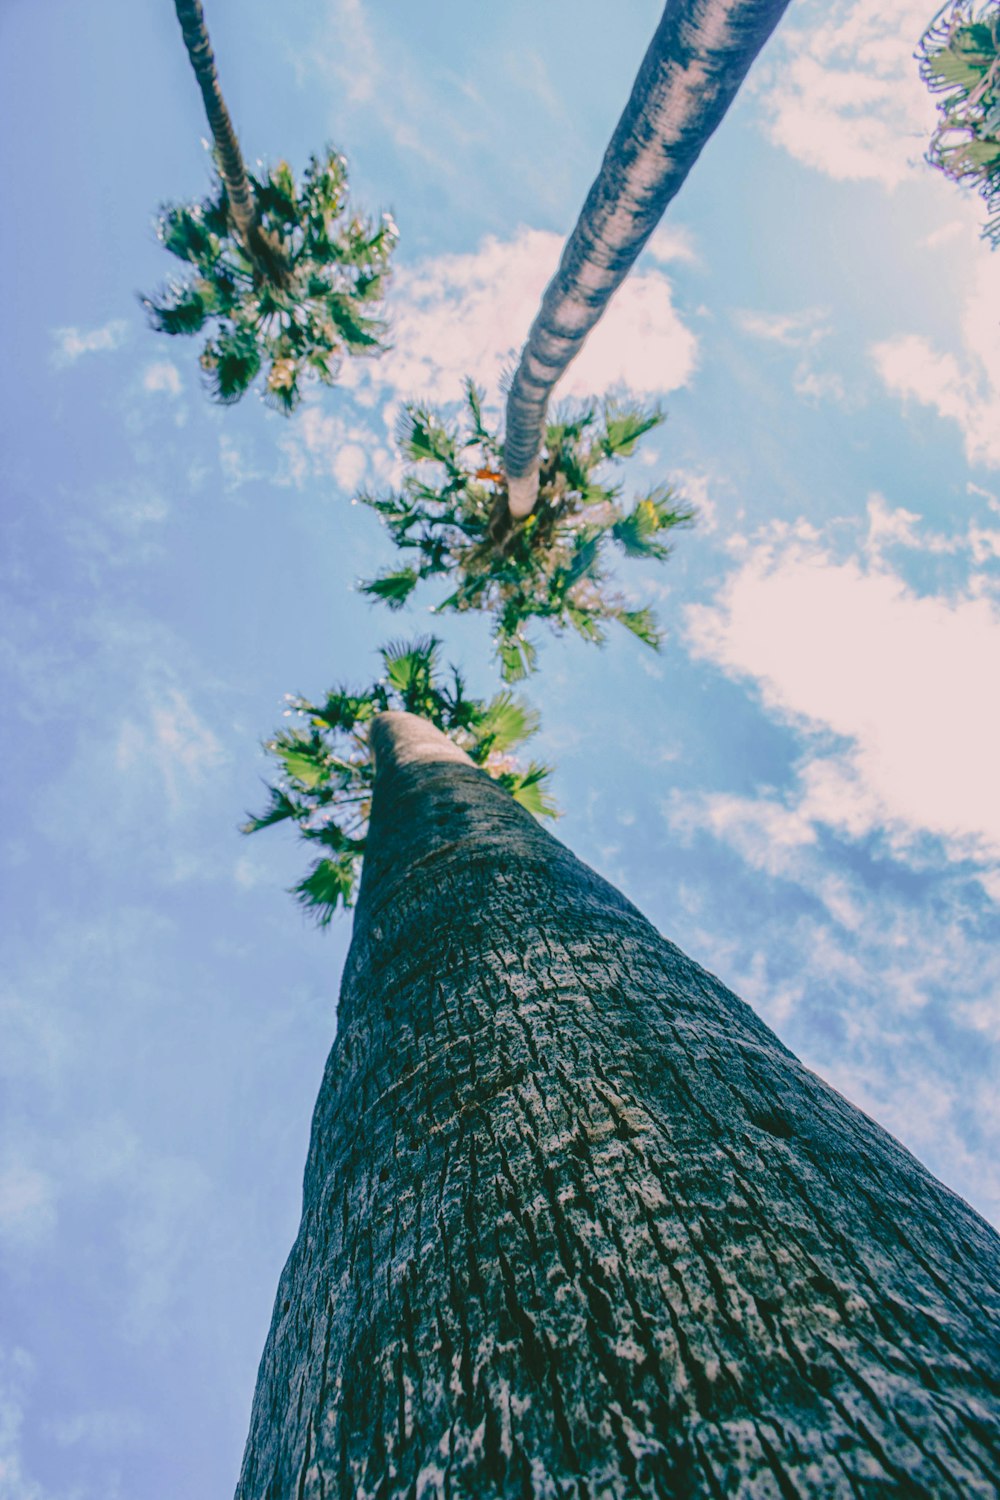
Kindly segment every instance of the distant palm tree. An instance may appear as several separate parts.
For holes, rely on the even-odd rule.
[[[668,0],[606,154],[532,326],[508,395],[504,457],[509,486],[508,505],[515,518],[531,513],[538,491],[538,472],[548,396],[635,261],[708,140],[729,107],[751,65],[786,9],[789,0]]]
[[[557,811],[546,786],[551,768],[534,761],[522,767],[511,754],[538,730],[539,715],[507,689],[487,700],[467,697],[463,678],[457,668],[441,669],[439,639],[429,635],[410,642],[393,642],[380,649],[384,674],[364,690],[335,687],[318,703],[290,694],[286,714],[294,721],[265,744],[280,768],[264,812],[249,817],[242,831],[249,834],[285,821],[294,824],[316,858],[291,893],[322,927],[328,925],[339,907],[351,906],[365,852],[375,772],[370,736],[376,718],[388,712],[416,714],[440,730],[454,744],[456,756],[480,767],[523,807],[536,816],[554,817]]]
[[[266,363],[265,396],[279,409],[290,413],[300,401],[302,377],[309,375],[333,384],[342,355],[379,351],[385,328],[373,313],[380,298],[396,232],[390,217],[371,223],[348,211],[346,163],[334,150],[312,158],[299,186],[285,161],[259,178],[248,173],[221,89],[200,0],[174,0],[185,43],[200,88],[213,141],[219,189],[201,204],[168,206],[161,214],[157,232],[166,249],[195,268],[192,278],[171,283],[159,296],[142,298],[154,329],[171,334],[193,334],[215,325],[200,359],[212,396],[225,404],[240,399]]]
[[[943,95],[939,105],[940,118],[927,153],[927,160],[955,182],[976,187],[986,203],[989,217],[982,233],[995,248],[1000,244],[1000,0],[991,0],[977,7],[967,0],[952,0],[936,16],[922,38],[918,51],[921,75],[932,92]]]

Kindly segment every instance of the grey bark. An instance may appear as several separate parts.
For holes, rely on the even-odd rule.
[[[279,286],[287,277],[287,267],[280,250],[262,230],[259,224],[253,189],[248,176],[237,136],[220,87],[214,56],[200,0],[175,0],[175,7],[189,59],[198,83],[214,145],[219,172],[225,189],[232,221],[241,241],[260,272]]]
[[[622,282],[734,98],[751,65],[785,11],[789,0],[669,0],[644,58],[629,99],[528,336],[507,398],[505,460],[511,515],[528,515],[537,497],[538,465],[549,395]]]
[[[362,888],[342,991],[339,1026],[316,1106],[299,1234],[283,1274],[259,1378],[237,1500],[388,1500],[392,1497],[662,1497],[761,1500],[832,1496],[997,1496],[1000,1470],[1000,1241],[990,1227],[884,1131],[801,1065],[746,1004],[659,934],[621,894],[591,871],[432,729],[405,715],[387,715],[375,726],[378,775]]]

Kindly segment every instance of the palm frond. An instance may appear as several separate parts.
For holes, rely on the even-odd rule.
[[[493,752],[506,752],[525,741],[537,732],[541,718],[534,709],[508,691],[503,691],[488,702],[478,724],[478,731]]]
[[[252,383],[260,368],[260,350],[253,336],[244,329],[235,328],[220,334],[218,338],[207,343],[199,361],[208,387],[214,399],[222,404],[231,404],[239,400]]]
[[[551,774],[551,769],[533,762],[526,771],[504,773],[499,778],[515,800],[535,816],[553,818],[560,816],[558,807],[546,786]]]
[[[389,686],[398,694],[404,695],[412,691],[418,683],[429,683],[437,671],[441,641],[432,636],[424,636],[412,642],[393,642],[382,648],[381,654]]]
[[[168,251],[196,269],[194,279],[173,285],[162,295],[142,299],[154,330],[172,334],[196,334],[209,324],[211,335],[200,356],[210,396],[226,405],[239,399],[264,369],[261,393],[268,404],[286,415],[298,408],[307,381],[336,382],[343,354],[374,354],[385,348],[385,327],[378,314],[397,231],[388,216],[372,223],[349,210],[344,159],[330,149],[325,156],[312,158],[300,184],[285,161],[250,179],[257,219],[253,236],[242,240],[229,220],[222,184],[202,203],[167,206],[160,215],[156,231]]]
[[[996,247],[1000,242],[1000,0],[990,0],[978,7],[970,0],[953,0],[937,14],[922,38],[917,54],[923,79],[932,93],[939,95],[939,119],[926,153],[928,162],[957,183],[976,188],[986,204],[988,217],[982,234]]]
[[[429,635],[413,640],[389,642],[380,652],[385,675],[361,693],[344,688],[331,689],[320,706],[302,697],[290,697],[287,714],[297,721],[274,736],[265,747],[281,769],[279,783],[269,787],[269,804],[261,814],[249,818],[242,828],[246,834],[288,820],[315,853],[317,844],[324,852],[292,890],[301,904],[325,927],[339,907],[351,905],[364,852],[374,773],[369,746],[369,727],[377,714],[391,708],[421,713],[464,749],[472,759],[535,815],[552,816],[555,807],[544,785],[551,771],[533,761],[525,770],[511,761],[509,751],[537,731],[538,714],[507,691],[485,701],[468,696],[462,676],[454,667],[442,669],[439,639]]]
[[[663,632],[653,611],[648,607],[635,610],[620,609],[616,611],[615,616],[628,630],[644,643],[658,650],[662,642]]]
[[[396,437],[406,466],[401,490],[390,495],[358,497],[379,513],[397,547],[412,560],[363,585],[365,592],[397,609],[423,579],[447,580],[448,592],[434,606],[434,613],[481,611],[491,616],[501,672],[507,682],[520,681],[537,667],[537,650],[527,631],[534,619],[546,620],[557,632],[570,628],[597,644],[604,640],[606,622],[618,619],[644,640],[656,632],[648,612],[623,612],[608,566],[616,548],[627,556],[662,560],[669,555],[666,533],[693,520],[693,514],[665,484],[655,488],[623,512],[617,484],[606,482],[605,467],[632,452],[641,438],[664,419],[660,410],[623,404],[567,406],[548,427],[536,508],[522,521],[512,521],[507,510],[499,437],[487,428],[480,391],[467,380],[464,419],[455,420],[419,404],[407,406],[400,419]]]
[[[663,486],[638,500],[630,512],[614,523],[611,533],[628,556],[639,557],[665,558],[670,552],[670,545],[660,540],[664,533],[678,527],[690,525],[694,519],[694,511],[681,503],[675,503],[673,491],[667,486]]]
[[[328,926],[336,913],[339,904],[348,909],[352,904],[358,877],[358,857],[347,853],[336,858],[324,858],[316,861],[306,876],[291,888],[298,901],[314,918],[320,927]]]
[[[402,568],[395,571],[383,573],[374,579],[360,584],[361,592],[385,603],[393,610],[398,610],[404,606],[419,580],[419,575],[414,568]]]
[[[157,331],[172,335],[190,335],[198,332],[203,328],[208,316],[208,310],[202,291],[196,283],[182,284],[174,283],[159,298],[153,297],[141,298],[142,304],[147,312],[151,326]]]
[[[639,439],[665,421],[665,413],[658,408],[648,410],[628,408],[609,404],[605,411],[603,432],[598,437],[599,447],[607,458],[632,456]]]

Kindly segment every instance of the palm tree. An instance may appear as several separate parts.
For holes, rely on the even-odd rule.
[[[802,1066],[745,1004],[655,931],[624,897],[580,862],[427,720],[392,711],[372,723],[376,776],[368,846],[334,1043],[318,1098],[306,1171],[301,1229],[281,1278],[259,1376],[237,1500],[352,1497],[719,1497],[995,1496],[1000,1450],[1000,1239],[884,1131]]]
[[[528,336],[507,397],[505,455],[509,507],[515,518],[530,514],[537,498],[539,457],[544,437],[545,413],[550,393],[622,282],[731,103],[751,65],[785,11],[789,0],[669,0],[644,58],[629,99]]]
[[[633,608],[610,583],[609,559],[616,550],[628,557],[664,560],[671,552],[666,533],[690,523],[695,515],[666,485],[658,485],[624,508],[609,469],[632,454],[642,437],[665,420],[661,411],[615,401],[568,409],[547,427],[538,505],[530,516],[515,521],[507,507],[500,438],[485,422],[480,389],[467,381],[465,423],[451,421],[429,408],[412,403],[404,408],[397,437],[406,468],[400,492],[358,497],[378,512],[398,548],[415,555],[413,563],[390,568],[361,588],[391,608],[401,608],[422,580],[445,579],[448,593],[436,606],[436,613],[478,611],[490,615],[502,673],[507,681],[517,680],[536,668],[536,647],[525,626],[539,618],[560,631],[571,628],[591,642],[603,642],[605,622],[616,621],[654,649],[660,644],[660,630],[651,608]]]
[[[977,7],[968,0],[949,0],[924,34],[918,52],[921,75],[932,92],[942,95],[939,105],[940,118],[928,149],[927,160],[953,181],[977,188],[987,205],[988,219],[982,234],[995,248],[1000,242],[1000,0],[990,0]]]
[[[257,177],[247,171],[220,85],[200,0],[174,0],[185,43],[200,88],[214,145],[218,187],[208,199],[193,205],[170,205],[161,212],[157,234],[168,251],[195,268],[190,279],[171,282],[159,296],[141,298],[155,329],[170,334],[196,334],[208,324],[215,328],[200,359],[212,397],[226,404],[240,399],[266,364],[265,397],[286,414],[299,403],[305,376],[333,384],[343,355],[380,351],[385,328],[376,315],[397,230],[387,215],[375,224],[352,213],[348,208],[346,162],[332,149],[312,158],[300,184],[285,161]]]
[[[287,695],[285,715],[294,721],[264,745],[280,768],[277,782],[268,785],[269,801],[263,813],[250,816],[241,831],[248,834],[285,822],[293,823],[311,851],[319,851],[306,875],[291,891],[321,927],[329,924],[339,907],[351,906],[365,850],[374,776],[369,733],[379,714],[394,710],[416,714],[428,720],[530,812],[542,817],[557,815],[546,786],[551,769],[534,761],[522,769],[512,753],[538,731],[538,715],[509,691],[500,692],[487,701],[469,697],[458,668],[442,669],[439,639],[429,635],[410,642],[395,641],[380,649],[383,674],[361,691],[341,685],[330,690],[319,704],[297,695]]]

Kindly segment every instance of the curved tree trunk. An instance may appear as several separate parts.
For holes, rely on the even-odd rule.
[[[660,1497],[769,1500],[826,1496],[995,1496],[1000,1463],[1000,1241],[988,1225],[873,1122],[805,1069],[743,1002],[661,937],[625,898],[585,866],[427,724],[388,714],[375,725],[378,777],[362,890],[342,992],[339,1027],[316,1107],[299,1235],[282,1276],[256,1393],[238,1500],[388,1500],[392,1497]]]
[[[532,511],[538,491],[538,463],[549,395],[625,277],[731,103],[751,65],[779,21],[790,0],[669,0],[644,58],[628,102],[528,336],[508,396],[506,411],[505,465],[510,513],[517,518]]]
[[[253,189],[248,176],[237,136],[220,88],[214,56],[200,0],[175,0],[175,7],[189,58],[201,92],[207,119],[212,136],[220,175],[224,186],[234,227],[255,264],[268,279],[280,284],[285,272],[284,260],[278,249],[258,225]]]

